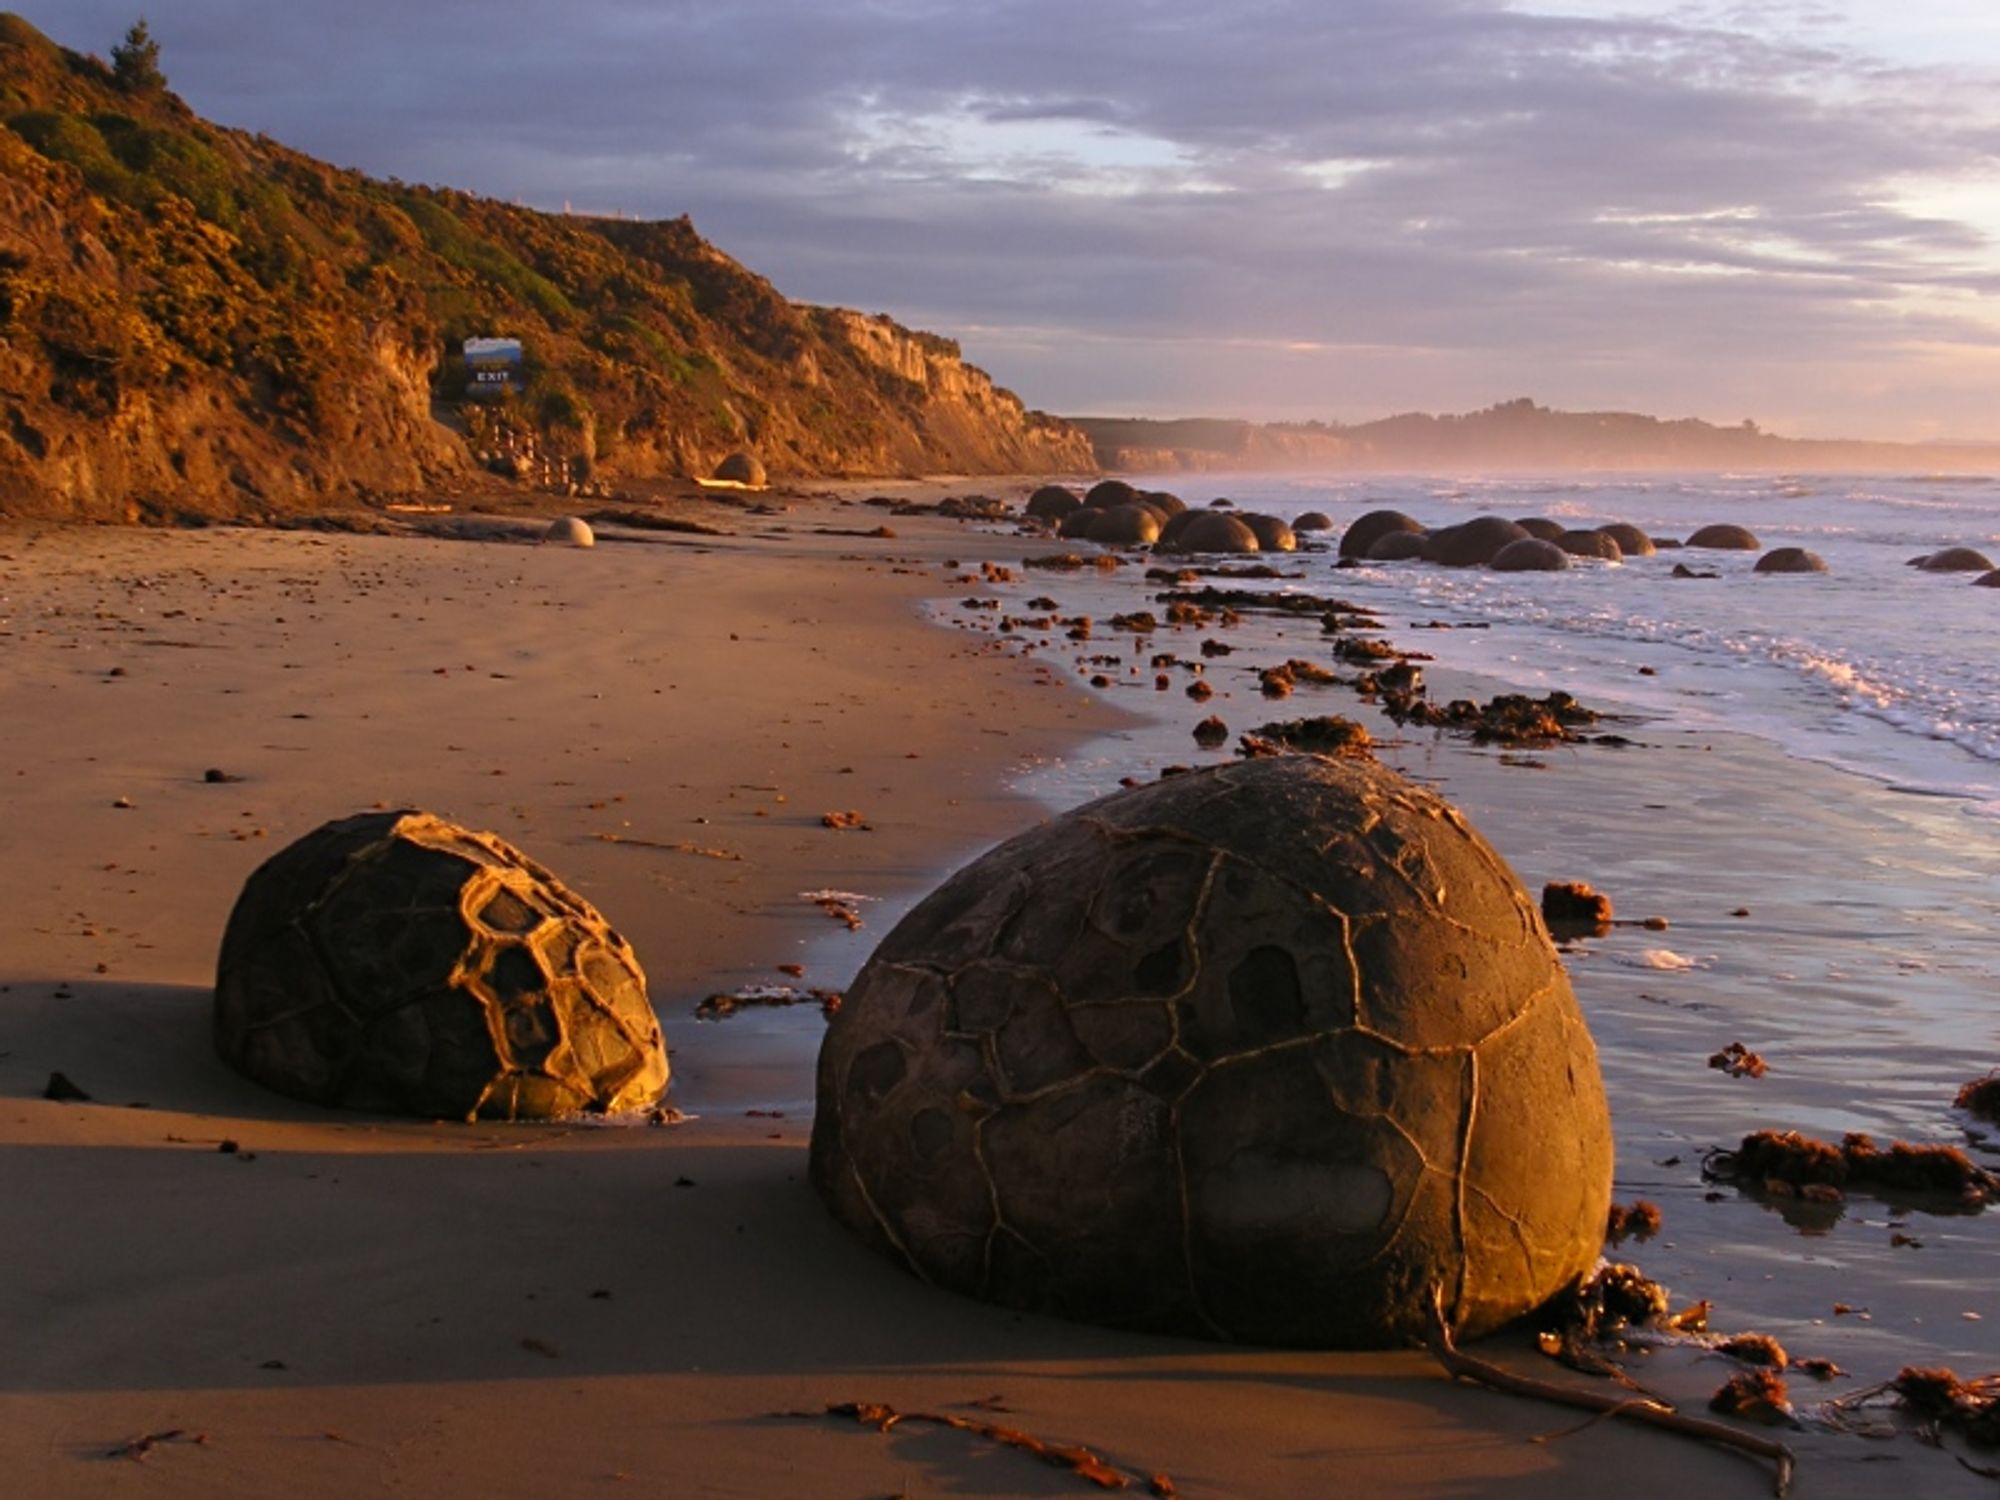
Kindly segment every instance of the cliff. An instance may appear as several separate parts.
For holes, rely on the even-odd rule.
[[[0,514],[133,521],[188,514],[262,515],[429,490],[469,474],[473,449],[509,431],[568,461],[571,473],[705,475],[730,450],[752,449],[776,476],[1091,470],[1089,441],[1067,423],[1026,409],[944,340],[860,313],[797,304],[701,238],[686,219],[645,224],[545,214],[463,193],[368,178],[198,118],[160,83],[122,78],[99,60],[59,48],[18,17],[0,14]],[[498,404],[464,405],[463,339],[514,336],[524,345],[526,392]]]

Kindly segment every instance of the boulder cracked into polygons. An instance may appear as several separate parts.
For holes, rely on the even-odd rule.
[[[1532,901],[1496,853],[1442,800],[1374,762],[1284,755],[1188,773],[1092,803],[1001,845],[948,880],[883,940],[830,1026],[820,1055],[811,1178],[839,1220],[928,1282],[1015,1308],[1162,1332],[1309,1347],[1389,1347],[1424,1333],[1437,1287],[1448,1323],[1463,1337],[1489,1332],[1568,1286],[1596,1262],[1609,1200],[1613,1143],[1594,1048]]]
[[[506,842],[418,811],[390,811],[331,821],[278,853],[250,876],[228,920],[218,964],[213,1031],[219,1053],[240,1072],[280,1092],[321,1104],[386,1109],[432,1117],[539,1119],[643,1107],[657,1101],[669,1078],[664,1042],[634,952],[590,904]]]

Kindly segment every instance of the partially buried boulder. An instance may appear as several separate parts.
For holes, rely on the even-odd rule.
[[[1186,553],[1235,553],[1260,551],[1260,544],[1254,531],[1238,516],[1212,510],[1187,512],[1174,518],[1176,528],[1170,550]]]
[[[1023,510],[1028,517],[1047,521],[1059,521],[1080,506],[1081,501],[1074,491],[1064,486],[1051,484],[1040,487],[1028,499]]]
[[[1331,530],[1333,525],[1332,519],[1321,511],[1307,511],[1295,517],[1291,524],[1295,533]]]
[[[594,532],[587,522],[577,517],[561,517],[551,522],[545,531],[542,540],[546,543],[584,548],[595,547]]]
[[[654,1103],[669,1080],[666,1052],[635,954],[592,906],[508,843],[419,811],[363,814],[329,823],[277,853],[250,876],[229,918],[218,961],[214,1016],[215,1046],[231,1066],[279,1092],[322,1104],[388,1109],[431,1117],[546,1118],[640,1107]]]
[[[1562,533],[1556,540],[1556,545],[1568,555],[1610,562],[1622,562],[1623,552],[1618,542],[1603,530],[1570,530]]]
[[[1122,480],[1106,479],[1095,484],[1086,492],[1082,503],[1087,507],[1105,509],[1120,505],[1131,504],[1139,498],[1139,493],[1134,486]]]
[[[1422,558],[1428,538],[1426,532],[1392,531],[1377,537],[1366,554],[1366,560],[1376,562],[1416,560]]]
[[[1452,567],[1486,566],[1509,543],[1528,537],[1528,533],[1513,522],[1497,516],[1486,515],[1431,533],[1422,554],[1425,561]]]
[[[1609,523],[1595,529],[1617,542],[1621,557],[1640,557],[1654,555],[1656,548],[1650,536],[1637,526],[1627,523]]]
[[[1761,544],[1755,534],[1742,526],[1726,523],[1704,525],[1686,539],[1685,546],[1691,548],[1755,551],[1760,549]]]
[[[1003,844],[952,877],[890,932],[849,991],[821,1046],[810,1165],[813,1184],[843,1224],[929,1282],[1013,1307],[1169,1333],[1308,1347],[1399,1346],[1430,1326],[1434,1293],[1451,1328],[1465,1337],[1493,1330],[1577,1281],[1597,1260],[1609,1201],[1613,1143],[1595,1050],[1534,906],[1502,859],[1444,801],[1372,761],[1283,755],[1187,773],[1090,804]]]
[[[1366,559],[1378,539],[1392,532],[1423,533],[1425,528],[1412,517],[1395,510],[1379,509],[1364,514],[1351,523],[1341,537],[1337,552],[1343,558]]]
[[[1296,539],[1292,528],[1280,518],[1261,513],[1245,512],[1239,517],[1252,531],[1256,537],[1260,550],[1266,552],[1291,551],[1296,550]]]
[[[1106,545],[1138,545],[1155,542],[1161,533],[1161,521],[1155,512],[1141,504],[1130,504],[1096,511],[1096,520],[1088,533],[1088,539]]]
[[[1099,520],[1107,513],[1103,508],[1080,506],[1062,516],[1058,523],[1057,536],[1068,539],[1091,539]]]
[[[1566,529],[1561,522],[1546,517],[1522,517],[1516,519],[1515,523],[1531,536],[1546,541],[1557,541]]]
[[[726,456],[715,468],[713,476],[716,480],[735,483],[750,487],[763,487],[767,482],[767,474],[764,464],[753,455],[744,451],[737,451]]]
[[[2000,588],[2000,569],[1996,569],[1973,580],[1975,586],[1995,588]]]
[[[1938,572],[1984,572],[1992,570],[1994,565],[1986,555],[1972,548],[1955,545],[1913,560],[1914,565],[1925,571]]]
[[[1826,573],[1829,565],[1818,554],[1799,547],[1780,547],[1772,550],[1759,557],[1752,570],[1759,574],[1798,573]]]
[[[1511,542],[1494,555],[1489,567],[1498,572],[1561,571],[1570,567],[1569,555],[1553,542],[1529,536]]]

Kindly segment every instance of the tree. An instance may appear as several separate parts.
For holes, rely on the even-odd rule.
[[[160,45],[152,36],[145,19],[142,15],[126,32],[123,42],[112,50],[113,72],[119,86],[131,92],[149,92],[165,89],[167,80],[159,65]]]

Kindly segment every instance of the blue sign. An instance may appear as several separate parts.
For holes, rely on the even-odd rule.
[[[522,368],[522,346],[517,338],[469,338],[464,341],[463,352],[468,374],[466,393],[472,399],[493,399],[509,394],[521,394],[525,389]]]

